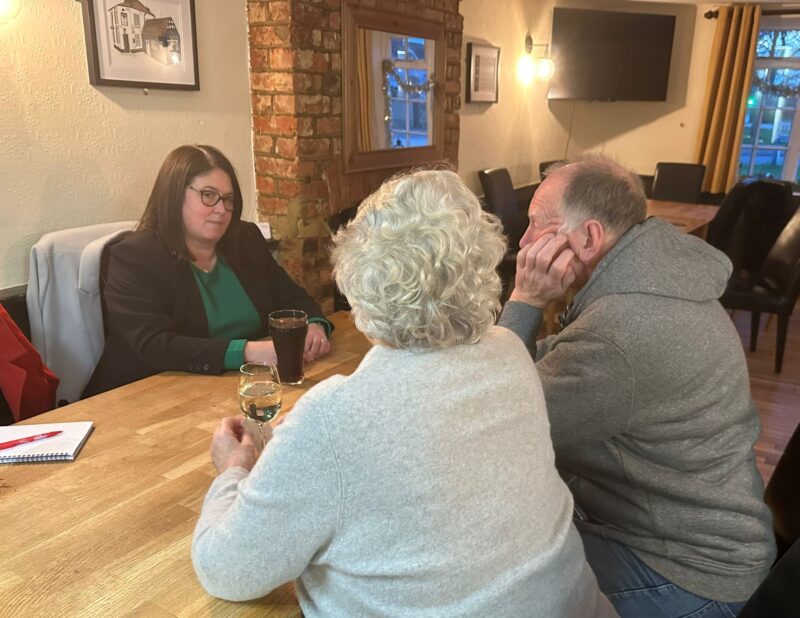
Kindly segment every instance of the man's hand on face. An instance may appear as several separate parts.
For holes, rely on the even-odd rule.
[[[517,259],[515,286],[509,300],[523,302],[543,309],[548,302],[564,296],[568,288],[576,279],[576,255],[569,246],[567,237],[562,234],[545,234],[532,243],[520,249]]]

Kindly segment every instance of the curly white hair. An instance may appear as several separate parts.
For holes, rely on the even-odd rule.
[[[355,218],[333,238],[332,260],[337,284],[350,303],[356,327],[367,336],[392,347],[414,350],[446,347],[462,343],[475,343],[496,320],[501,286],[496,269],[506,250],[506,241],[497,217],[483,211],[476,197],[452,171],[426,170],[395,177],[387,181],[361,204]]]

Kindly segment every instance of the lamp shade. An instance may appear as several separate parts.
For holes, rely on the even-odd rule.
[[[536,63],[530,54],[523,54],[517,63],[516,70],[518,80],[524,85],[530,84],[536,76]]]
[[[0,0],[0,24],[9,22],[18,14],[20,7],[20,0]]]
[[[547,81],[554,75],[555,67],[553,60],[548,57],[543,57],[536,60],[535,65],[535,76],[538,81]]]

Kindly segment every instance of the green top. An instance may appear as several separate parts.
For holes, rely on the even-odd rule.
[[[262,325],[256,308],[233,271],[221,255],[217,263],[209,273],[192,264],[192,271],[200,293],[207,318],[210,338],[231,339],[224,357],[224,366],[225,370],[238,369],[244,361],[244,347],[249,339],[257,339]]]

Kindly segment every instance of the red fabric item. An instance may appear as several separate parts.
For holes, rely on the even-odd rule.
[[[36,350],[14,322],[4,307],[0,304],[0,388],[16,421],[25,419],[53,409],[59,380],[44,364]]]

